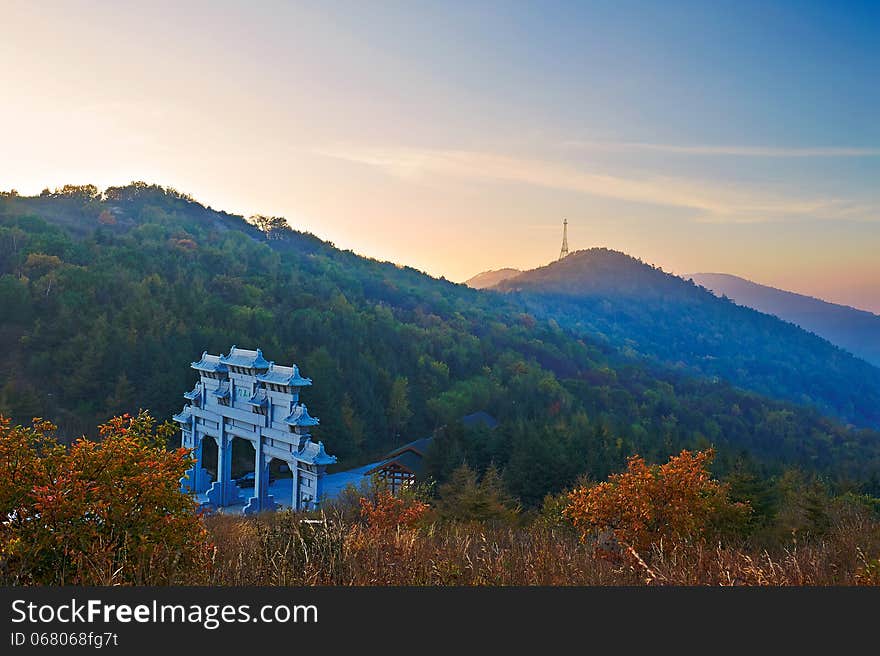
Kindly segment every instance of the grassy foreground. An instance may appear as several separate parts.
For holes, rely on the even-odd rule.
[[[349,523],[340,517],[316,523],[305,523],[302,515],[285,512],[249,518],[220,515],[207,518],[207,526],[215,548],[210,569],[202,582],[211,585],[657,585],[880,585],[880,564],[866,555],[880,553],[880,523],[856,516],[840,520],[823,538],[801,543],[794,541],[774,549],[679,543],[653,545],[648,552],[609,559],[569,528],[541,526],[538,521],[528,526],[500,526],[477,522],[434,523],[416,528],[399,527],[378,531],[359,522]]]

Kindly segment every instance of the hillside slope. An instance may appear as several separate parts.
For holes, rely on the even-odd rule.
[[[502,268],[504,269],[486,271],[478,274],[467,280],[464,284],[475,289],[484,289],[492,287],[503,281],[513,277],[522,273],[519,269],[511,268]]]
[[[725,295],[737,303],[784,319],[820,336],[876,366],[880,366],[880,316],[866,311],[763,285],[730,274],[712,273],[698,273],[687,277],[720,296]]]
[[[848,429],[818,413],[617,354],[616,348],[523,313],[519,300],[435,279],[414,270],[361,257],[304,233],[288,229],[265,234],[241,217],[214,211],[185,196],[157,186],[138,184],[99,192],[75,187],[34,198],[0,195],[0,385],[0,412],[22,422],[39,415],[54,419],[68,438],[87,431],[109,415],[146,408],[163,418],[180,409],[196,378],[188,364],[204,351],[225,352],[233,345],[262,348],[267,359],[298,365],[315,383],[302,395],[312,414],[322,419],[315,433],[344,466],[367,462],[394,446],[448,425],[430,468],[440,480],[463,461],[481,470],[494,462],[502,471],[511,491],[529,505],[586,474],[598,480],[621,468],[633,452],[659,462],[682,449],[714,444],[719,450],[718,471],[742,466],[744,456],[757,469],[775,469],[792,464],[877,486],[872,477],[880,468],[880,435],[874,431]],[[492,432],[455,426],[456,418],[482,409],[501,420]]]
[[[816,406],[820,411],[859,425],[880,427],[880,370],[821,338],[773,316],[718,298],[711,292],[622,253],[602,248],[573,253],[566,258],[501,282],[495,289],[515,293],[529,311],[583,334],[599,338],[633,356],[643,356],[702,375],[722,378],[747,389],[797,403]]]

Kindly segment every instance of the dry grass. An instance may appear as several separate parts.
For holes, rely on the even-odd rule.
[[[214,515],[206,520],[215,547],[212,567],[203,583],[214,585],[640,585],[833,585],[880,584],[880,523],[860,518],[833,528],[823,539],[801,544],[794,542],[773,550],[683,544],[654,546],[647,554],[630,553],[613,560],[598,555],[592,546],[580,543],[571,529],[534,526],[493,526],[476,523],[436,523],[418,528],[378,531],[355,522],[331,519],[315,524],[303,523],[303,516],[286,512],[250,518]]]

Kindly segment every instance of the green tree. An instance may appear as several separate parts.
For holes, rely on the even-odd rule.
[[[392,432],[392,435],[395,442],[399,441],[400,434],[404,429],[412,416],[412,412],[409,402],[409,384],[407,378],[398,376],[393,381],[389,395],[388,408],[387,412],[388,420],[388,424]]]
[[[452,473],[448,481],[439,487],[438,513],[445,519],[512,522],[520,511],[518,505],[505,489],[500,475],[494,465],[490,466],[480,479],[477,473],[464,463]]]
[[[284,217],[274,216],[255,215],[250,217],[250,221],[264,234],[267,240],[279,240],[284,239],[292,231],[287,221]]]
[[[106,399],[106,410],[113,415],[121,414],[132,409],[132,405],[136,396],[136,392],[124,370],[117,378],[113,393]]]

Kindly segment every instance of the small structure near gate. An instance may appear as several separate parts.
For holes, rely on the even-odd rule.
[[[426,437],[404,445],[388,453],[381,462],[367,471],[364,475],[373,476],[386,485],[392,494],[397,494],[400,490],[413,484],[417,479],[422,478],[424,471],[423,460],[432,441],[433,437]]]
[[[212,355],[204,352],[200,360],[190,364],[199,374],[199,380],[191,391],[183,395],[189,402],[173,419],[181,425],[183,447],[192,449],[196,462],[182,482],[183,489],[196,494],[206,493],[208,505],[218,508],[243,504],[245,514],[275,509],[276,504],[269,492],[269,464],[274,457],[287,464],[292,475],[291,507],[296,510],[315,509],[322,500],[323,484],[327,466],[336,462],[336,457],[327,454],[322,443],[311,441],[310,428],[319,424],[300,401],[301,389],[312,385],[311,379],[302,377],[296,365],[282,366],[265,360],[260,350],[240,349],[233,345],[228,355]],[[253,496],[243,500],[232,476],[232,440],[237,437],[252,443],[255,452]],[[204,441],[207,437],[217,444],[217,477],[214,481],[204,466]]]
[[[392,494],[396,494],[401,490],[413,484],[425,476],[425,468],[424,459],[433,442],[433,437],[429,436],[406,444],[386,454],[381,461],[373,466],[365,472],[364,476],[373,476],[386,485]],[[461,423],[468,429],[477,429],[484,428],[491,431],[498,427],[498,421],[484,410],[461,417]]]

